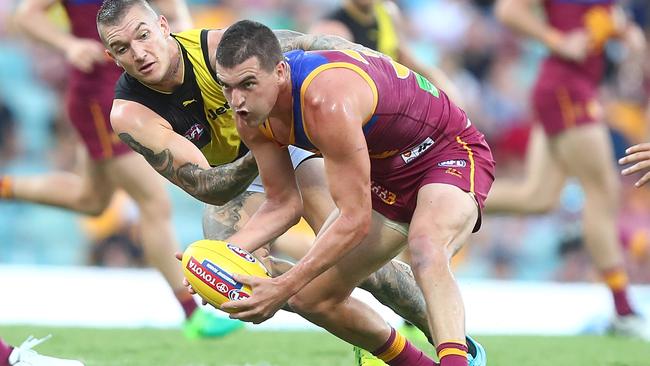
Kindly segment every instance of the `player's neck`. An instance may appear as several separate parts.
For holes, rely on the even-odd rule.
[[[269,116],[271,118],[278,119],[285,123],[292,123],[293,117],[293,101],[292,88],[291,75],[289,70],[287,77],[284,82],[280,85],[277,99],[274,107],[271,112]]]
[[[171,93],[179,86],[183,84],[184,80],[184,66],[183,55],[179,43],[174,38],[170,37],[170,66],[164,78],[160,82],[155,85],[146,85],[150,88],[163,93]]]

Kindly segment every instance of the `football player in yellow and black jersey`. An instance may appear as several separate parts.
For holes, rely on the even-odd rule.
[[[445,92],[456,105],[462,106],[462,99],[458,91],[453,84],[442,71],[435,67],[422,65],[412,54],[402,37],[403,21],[400,10],[393,1],[381,0],[344,0],[341,6],[313,25],[309,31],[312,34],[322,34],[337,35],[343,38],[379,52],[392,58],[402,64],[424,76]]]
[[[115,131],[132,149],[141,154],[163,176],[196,198],[209,204],[204,222],[208,222],[207,238],[221,239],[232,235],[260,205],[264,194],[249,185],[257,177],[257,166],[252,156],[241,143],[236,131],[233,113],[216,81],[214,70],[216,48],[223,34],[223,30],[192,30],[171,35],[167,20],[154,12],[145,0],[105,0],[97,16],[98,30],[110,56],[125,72],[118,84],[111,114],[111,122]],[[424,301],[409,269],[398,263],[389,263],[365,281],[362,287],[372,293],[380,301],[428,333]],[[313,229],[318,231],[329,214],[335,207],[325,182],[323,163],[321,158],[305,159],[312,154],[295,148],[294,153],[297,180],[303,194],[304,208],[303,215]],[[324,36],[316,37],[289,31],[275,31],[284,49],[362,49],[363,47],[346,41],[339,37]],[[308,251],[309,247],[305,245],[300,256]],[[243,80],[243,87],[254,82]]]

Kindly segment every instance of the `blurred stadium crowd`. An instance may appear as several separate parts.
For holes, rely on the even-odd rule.
[[[472,120],[487,137],[497,160],[497,177],[522,177],[526,145],[531,123],[528,105],[529,89],[545,51],[539,44],[521,39],[504,30],[495,20],[491,0],[396,0],[407,19],[405,33],[421,62],[437,65],[451,77],[465,100],[465,108]],[[75,132],[66,120],[62,100],[62,91],[66,82],[65,61],[60,55],[26,40],[10,23],[16,0],[2,0],[0,4],[0,173],[25,174],[54,170],[75,170],[79,153]],[[593,281],[598,277],[582,245],[580,225],[582,193],[578,185],[570,182],[565,189],[559,206],[551,215],[520,217],[485,217],[482,231],[456,260],[457,274],[462,277],[482,277],[571,281]],[[116,195],[110,208],[101,217],[80,219],[75,214],[31,204],[0,202],[0,263],[74,265],[141,266],[142,260],[137,238],[132,233],[137,224],[137,210],[124,196]],[[616,152],[619,158],[628,145],[649,140],[650,61],[642,69],[626,65],[622,49],[612,41],[607,48],[608,62],[607,77],[601,91]],[[222,28],[241,18],[258,20],[273,28],[283,28],[306,32],[311,24],[340,4],[337,0],[188,0],[196,28]],[[626,252],[629,275],[633,283],[650,283],[650,188],[634,188],[631,180],[623,182],[619,230]],[[201,238],[202,204],[170,185],[174,206],[174,222],[182,243],[187,244]],[[650,3],[646,0],[622,0],[623,6],[650,36]],[[59,9],[50,15],[66,27],[65,14]]]

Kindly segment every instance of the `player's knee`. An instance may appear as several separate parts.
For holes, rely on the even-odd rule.
[[[141,216],[152,219],[167,219],[171,217],[171,203],[167,195],[157,196],[150,195],[145,199],[140,199],[136,201],[140,210]]]
[[[380,291],[381,283],[380,277],[378,273],[378,272],[383,270],[384,266],[379,270],[369,275],[359,286],[361,288],[369,292],[374,295],[379,289]]]
[[[618,208],[619,202],[619,196],[620,184],[617,179],[605,179],[599,182],[594,181],[583,184],[583,188],[585,193],[585,199],[593,205],[594,204],[601,209],[613,212]]]
[[[104,211],[110,204],[111,197],[110,195],[94,194],[96,195],[91,194],[82,197],[79,202],[79,211],[84,213],[86,215],[93,216],[97,216],[101,215]]]
[[[411,252],[411,262],[412,269],[416,277],[425,273],[429,273],[432,271],[443,270],[448,267],[451,254],[449,250],[444,243],[435,243],[431,238],[424,235],[422,235],[409,238],[409,249]]]
[[[308,318],[316,317],[320,315],[329,313],[340,301],[338,301],[334,298],[329,298],[322,296],[313,296],[313,294],[307,295],[299,292],[288,300],[289,306],[297,313]]]

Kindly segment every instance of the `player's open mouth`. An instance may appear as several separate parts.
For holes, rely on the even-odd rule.
[[[239,115],[242,118],[246,118],[249,114],[249,112],[244,110],[240,110],[236,112],[238,116]]]
[[[150,72],[153,68],[153,66],[155,62],[152,62],[148,63],[139,68],[139,71],[142,73],[146,73]]]

